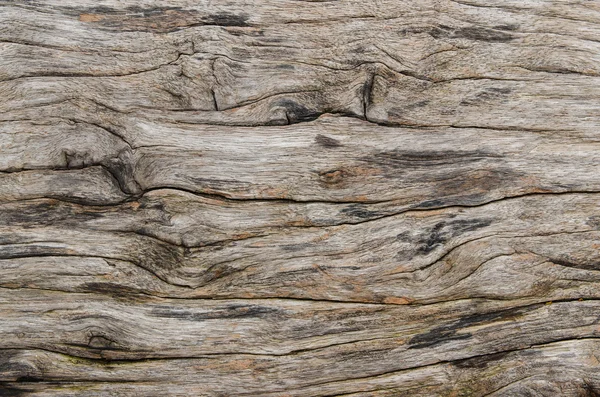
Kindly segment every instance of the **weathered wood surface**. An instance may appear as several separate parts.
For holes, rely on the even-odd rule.
[[[579,0],[461,0],[217,1],[0,0],[0,395],[15,396],[595,396],[600,394],[600,263],[600,2]]]

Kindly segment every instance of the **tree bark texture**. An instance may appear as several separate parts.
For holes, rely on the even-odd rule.
[[[600,268],[600,0],[73,0],[0,0],[0,396],[448,396],[600,396]]]

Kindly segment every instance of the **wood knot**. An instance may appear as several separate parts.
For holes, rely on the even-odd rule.
[[[341,170],[330,170],[332,171],[327,171],[319,173],[320,180],[325,183],[330,184],[336,184],[341,183],[346,175],[347,175],[345,171]]]
[[[102,335],[91,335],[88,341],[88,345],[90,348],[99,349],[113,349],[117,347],[118,346],[116,342]]]

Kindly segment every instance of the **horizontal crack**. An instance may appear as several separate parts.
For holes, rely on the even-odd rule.
[[[600,337],[573,337],[569,338],[559,339],[542,344],[533,344],[526,347],[502,350],[492,352],[483,354],[468,356],[461,358],[446,360],[441,360],[435,363],[396,370],[387,371],[372,375],[360,377],[356,377],[340,380],[323,382],[309,385],[302,388],[303,389],[311,387],[360,380],[370,379],[387,376],[389,375],[414,371],[433,367],[446,364],[451,364],[459,361],[463,361],[476,358],[482,358],[504,353],[507,354],[531,349],[548,347],[554,344],[568,341],[591,340],[600,340]],[[334,396],[338,394],[324,394],[322,396]]]
[[[24,79],[33,78],[49,78],[56,77],[61,78],[65,77],[78,78],[100,78],[123,77],[139,75],[141,74],[158,70],[164,67],[175,63],[184,55],[190,55],[183,52],[178,52],[176,58],[168,62],[160,64],[144,69],[120,73],[101,73],[79,72],[67,72],[35,73],[25,74],[17,77],[4,79],[0,79],[0,82],[7,82]]]

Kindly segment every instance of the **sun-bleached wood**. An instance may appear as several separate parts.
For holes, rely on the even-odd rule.
[[[0,395],[13,396],[557,396],[600,396],[600,324],[600,4],[582,0],[365,0],[213,0],[0,1]]]

